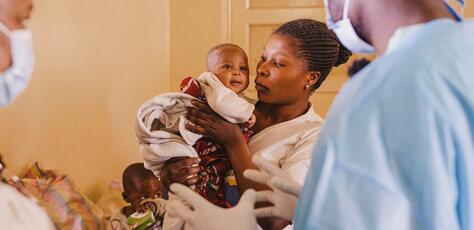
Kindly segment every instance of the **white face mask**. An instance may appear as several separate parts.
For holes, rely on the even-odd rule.
[[[327,24],[329,29],[333,30],[340,41],[345,47],[355,53],[375,53],[375,48],[360,38],[357,34],[348,16],[350,0],[345,0],[344,7],[343,15],[343,19],[335,23],[332,18],[328,9],[328,0],[324,0],[326,10],[327,20]]]
[[[0,74],[0,107],[4,106],[12,102],[27,86],[34,68],[35,63],[35,59],[32,42],[32,34],[30,30],[26,29],[10,31],[2,24],[0,22],[0,32],[4,34],[9,38],[11,47],[12,64],[10,67]]]

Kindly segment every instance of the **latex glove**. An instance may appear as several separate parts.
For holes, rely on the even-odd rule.
[[[273,189],[273,191],[261,191],[257,192],[257,202],[268,202],[274,205],[273,206],[260,208],[256,209],[256,215],[258,218],[263,217],[279,217],[290,221],[293,219],[295,212],[298,198],[302,188],[300,184],[292,179],[289,175],[276,166],[260,157],[256,156],[251,159],[255,165],[261,169],[261,171],[249,169],[244,171],[244,177],[250,180],[267,185]]]
[[[175,183],[170,186],[170,190],[180,199],[181,199],[185,202],[174,200],[168,202],[167,211],[173,216],[178,216],[186,222],[186,229],[199,230],[218,230],[222,229],[235,230],[253,230],[257,229],[257,223],[254,211],[256,192],[252,189],[246,190],[242,196],[237,206],[227,209],[219,207],[211,203],[194,191],[183,185]]]

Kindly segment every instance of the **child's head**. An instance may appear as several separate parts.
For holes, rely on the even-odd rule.
[[[236,93],[240,93],[245,90],[248,86],[249,82],[249,73],[248,58],[244,50],[238,46],[233,44],[225,43],[214,47],[208,52],[206,62],[207,69],[211,72],[216,75],[219,80],[227,87]]]
[[[149,170],[145,168],[143,163],[135,163],[128,166],[124,171],[122,176],[122,180],[124,191],[122,195],[125,201],[131,204],[131,205],[135,212],[139,210],[140,202],[145,199],[150,198],[152,199],[161,197],[161,192],[162,190],[161,183],[157,177]]]

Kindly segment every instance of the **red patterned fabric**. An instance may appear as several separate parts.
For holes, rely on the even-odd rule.
[[[197,192],[212,203],[221,207],[232,207],[232,204],[226,200],[225,193],[225,188],[226,184],[224,180],[226,174],[233,168],[224,147],[220,144],[207,137],[202,137],[193,146],[201,160],[200,164],[202,168],[202,172],[199,177],[199,181],[196,187],[196,192]],[[199,82],[191,77],[183,79],[180,86],[181,92],[189,94],[203,101],[206,101],[206,97],[200,87]],[[243,133],[248,141],[253,132],[249,131]]]

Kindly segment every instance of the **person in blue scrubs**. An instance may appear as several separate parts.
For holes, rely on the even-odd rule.
[[[364,68],[341,89],[327,117],[326,123],[314,152],[312,163],[302,192],[299,198],[295,219],[295,229],[474,229],[474,57],[474,20],[456,21],[441,1],[425,0],[327,0],[328,24],[346,47],[354,52],[376,52],[379,58]]]

